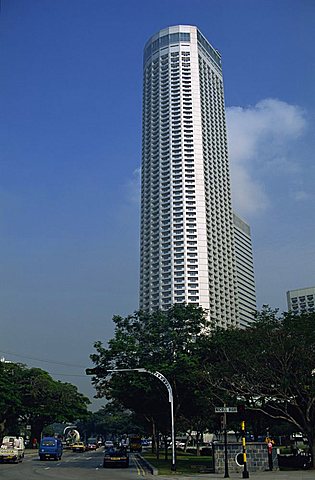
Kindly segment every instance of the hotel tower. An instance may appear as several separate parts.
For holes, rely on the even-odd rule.
[[[239,314],[233,216],[231,201],[230,180],[221,59],[219,52],[213,47],[196,27],[179,25],[163,29],[149,39],[145,46],[143,72],[143,130],[142,153],[140,305],[140,309],[147,311],[167,308],[176,303],[191,303],[202,306],[209,311],[210,318],[219,326],[240,325]]]

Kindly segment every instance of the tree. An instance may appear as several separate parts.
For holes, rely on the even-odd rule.
[[[228,392],[247,403],[248,407],[279,421],[286,421],[295,426],[297,431],[303,432],[308,439],[312,457],[315,446],[315,381],[314,377],[315,357],[315,314],[304,314],[297,316],[290,313],[284,313],[277,319],[277,312],[266,307],[258,314],[255,322],[245,330],[241,329],[217,330],[205,340],[208,344],[203,362],[207,380],[210,384],[216,387],[218,392]]]
[[[78,419],[87,417],[87,406],[90,402],[89,399],[78,392],[77,387],[71,384],[53,380],[51,376],[46,372],[37,368],[31,368],[26,371],[25,381],[22,391],[23,407],[24,409],[23,416],[27,422],[31,425],[31,439],[35,438],[39,438],[44,427],[55,422],[72,422]]]
[[[15,434],[20,432],[20,424],[24,422],[31,425],[31,439],[35,438],[39,439],[43,428],[54,422],[63,422],[72,421],[83,418],[87,415],[87,406],[90,402],[88,398],[79,393],[74,385],[54,380],[47,372],[38,368],[29,368],[22,364],[8,363],[0,363],[0,434],[6,433]]]
[[[79,430],[85,433],[86,437],[95,436],[100,436],[104,438],[115,436],[122,436],[129,433],[144,433],[144,429],[138,426],[139,423],[132,412],[125,410],[118,403],[108,403],[96,412],[90,414],[87,420],[77,423]]]
[[[151,375],[130,372],[109,377],[107,371],[112,369],[129,368],[144,368],[151,372],[160,371],[172,385],[175,409],[175,416],[179,417],[188,405],[190,417],[200,412],[200,405],[192,400],[202,388],[199,370],[200,349],[203,337],[207,335],[210,325],[207,319],[207,314],[202,308],[191,305],[176,305],[166,311],[159,311],[152,313],[137,312],[125,318],[115,316],[113,320],[116,326],[114,338],[110,340],[106,349],[100,341],[95,343],[96,352],[90,356],[95,365],[93,381],[99,398],[104,396],[108,399],[114,399],[126,408],[144,416],[152,425],[152,430],[157,429],[168,435],[170,425],[168,395],[166,388],[161,382]]]
[[[6,362],[0,362],[0,436],[1,438],[6,430],[10,429],[10,433],[15,434],[19,433],[18,430],[18,423],[19,413],[22,407],[22,401],[19,389],[19,385],[24,375],[25,369],[25,365]]]

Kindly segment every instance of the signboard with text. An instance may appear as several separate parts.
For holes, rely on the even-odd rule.
[[[222,406],[224,407],[215,407],[215,413],[237,413],[238,411],[237,407],[236,406],[230,407]]]

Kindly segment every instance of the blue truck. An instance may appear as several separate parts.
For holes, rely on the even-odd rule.
[[[62,456],[63,450],[62,442],[59,438],[51,437],[43,437],[40,443],[39,450],[39,456],[40,460],[43,460],[52,458],[55,460],[60,460]]]

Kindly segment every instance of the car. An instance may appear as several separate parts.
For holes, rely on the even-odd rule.
[[[103,461],[103,467],[106,468],[112,466],[120,466],[126,468],[129,466],[129,456],[126,449],[121,447],[115,448],[117,447],[113,447],[106,449]]]
[[[86,446],[86,450],[88,451],[89,450],[96,450],[97,448],[97,444],[93,442],[89,442]]]
[[[88,438],[86,445],[86,449],[87,451],[90,450],[96,450],[98,447],[96,438],[94,438],[90,437],[92,438]]]
[[[75,452],[84,452],[85,450],[85,444],[82,442],[77,442],[72,445],[72,451]]]
[[[114,443],[111,441],[105,441],[105,445],[104,443],[105,449],[109,448],[114,447]]]

